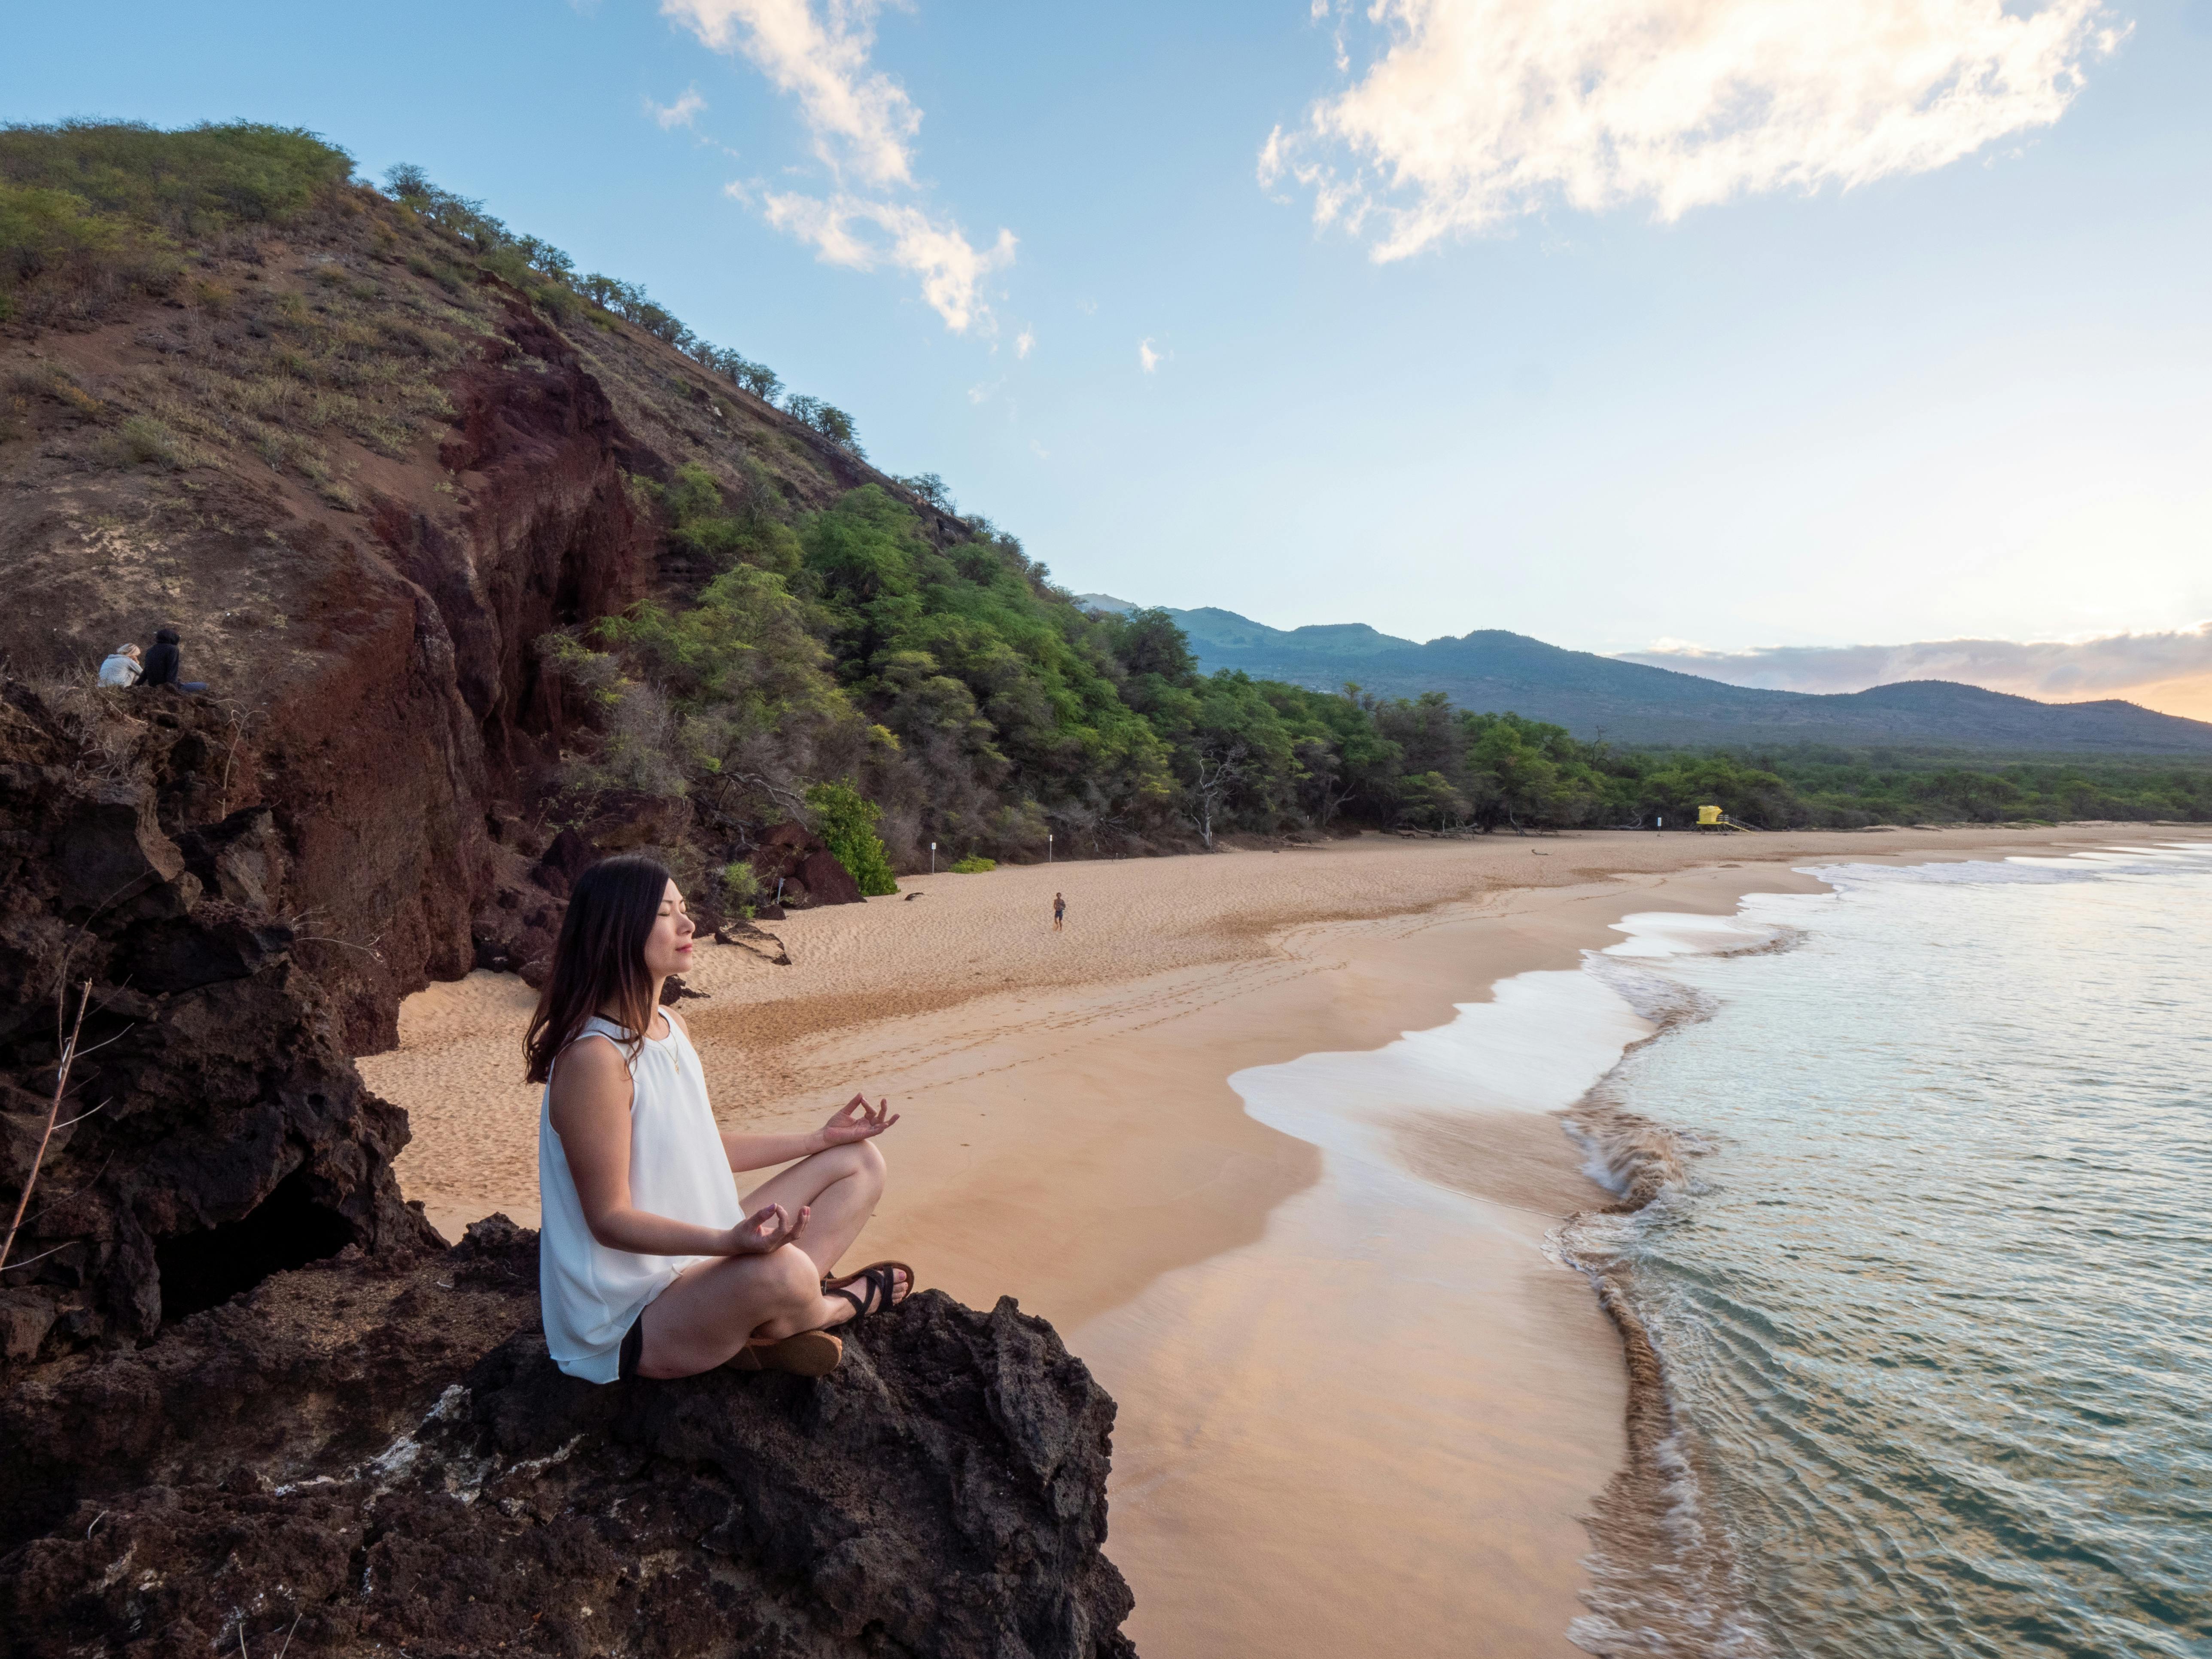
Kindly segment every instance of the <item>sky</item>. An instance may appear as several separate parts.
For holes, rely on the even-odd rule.
[[[0,118],[270,120],[310,128],[347,149],[367,179],[404,161],[592,269],[640,283],[695,329],[853,414],[870,458],[893,473],[938,472],[960,505],[1013,533],[1070,588],[1184,608],[1218,605],[1279,627],[1358,620],[1418,640],[1492,627],[1745,681],[1831,690],[1942,662],[2000,689],[2051,697],[2124,695],[2212,718],[2212,0],[1252,0],[1086,7],[975,0],[570,0],[362,8],[7,1]]]

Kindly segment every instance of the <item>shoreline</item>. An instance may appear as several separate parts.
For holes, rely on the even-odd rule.
[[[1593,970],[1651,1024],[1650,1034],[1624,1051],[1620,1064],[1561,1116],[1603,1178],[1613,1201],[1575,1217],[1549,1240],[1558,1257],[1583,1276],[1618,1328],[1629,1377],[1628,1457],[1585,1518],[1597,1583],[1573,1634],[1590,1652],[1702,1654],[1721,1648],[1749,1655],[1771,1653],[1763,1613],[1748,1591],[1743,1545],[1712,1508],[1717,1470],[1745,1470],[1744,1448],[1717,1456],[1707,1437],[1729,1420],[1725,1407],[1709,1421],[1683,1405],[1685,1376],[1695,1377],[1705,1339],[1694,1334],[1670,1360],[1663,1334],[1686,1335],[1653,1291],[1638,1249],[1650,1219],[1674,1224],[1755,1176],[1745,1170],[1709,1188],[1692,1173],[1697,1160],[1739,1151],[1728,1132],[1699,1126],[1696,1100],[1728,1086],[1706,1067],[1675,1068],[1674,1087],[1692,1098],[1662,1093],[1656,1109],[1638,1099],[1637,1052],[1733,1011],[1741,1022],[1746,985],[1677,971],[1732,958],[1768,957],[1819,942],[1832,921],[1848,938],[1851,926],[1842,914],[1802,908],[1818,896],[1747,895],[1735,915],[1711,926],[1662,912],[1631,917]],[[2014,848],[2024,866],[1968,878],[1978,888],[2187,869],[2186,858],[2212,853],[2212,835],[2172,835],[2108,838],[2094,847]],[[1839,860],[1818,871],[1821,897],[1886,888]],[[1818,1122],[1795,1115],[1763,1169],[1787,1166]],[[1931,858],[1890,865],[1911,886],[1952,887],[1932,873],[1959,860]],[[1784,1256],[1812,1253],[1802,1231],[1765,1236]],[[1755,1327],[1767,1312],[1754,1303],[1746,1317]]]
[[[795,968],[710,946],[694,980],[711,998],[686,1005],[724,1122],[766,1128],[806,1126],[859,1085],[909,1112],[887,1145],[894,1182],[864,1252],[915,1261],[927,1282],[983,1307],[1005,1292],[1055,1322],[1124,1406],[1110,1553],[1138,1589],[1132,1634],[1153,1656],[1265,1642],[1306,1652],[1389,1626],[1399,1651],[1465,1651],[1467,1620],[1497,1635],[1479,1651],[1572,1653],[1565,1636],[1587,1583],[1581,1521],[1625,1457],[1627,1396],[1621,1341],[1580,1277],[1540,1259],[1543,1233],[1575,1209],[1608,1202],[1555,1118],[1533,1137],[1514,1119],[1486,1114],[1433,1156],[1483,1179],[1413,1251],[1487,1239],[1456,1274],[1468,1291],[1461,1352],[1424,1352],[1457,1414],[1431,1431],[1487,1439],[1495,1455],[1481,1476],[1512,1486],[1513,1501],[1440,1527],[1451,1492],[1392,1533],[1388,1504],[1362,1523],[1413,1568],[1395,1589],[1411,1620],[1381,1620],[1374,1584],[1297,1595],[1328,1535],[1268,1469],[1270,1448],[1228,1446],[1178,1512],[1173,1460],[1241,1407],[1215,1362],[1233,1340],[1262,1377],[1346,1374],[1314,1268],[1360,1246],[1339,1237],[1336,1256],[1300,1249],[1346,1217],[1330,1153],[1257,1121],[1230,1079],[1320,1053],[1367,1054],[1496,1000],[1500,984],[1532,970],[1578,968],[1583,951],[1618,941],[1611,925],[1639,910],[1724,916],[1753,891],[1820,891],[1793,864],[1923,862],[2076,850],[2175,831],[2096,824],[2057,830],[1771,835],[1726,839],[1604,831],[1496,843],[1361,842],[1308,851],[1021,868],[903,881],[926,897],[800,914],[781,926]],[[443,1227],[494,1208],[534,1221],[534,1158],[518,1170],[511,1143],[534,1148],[536,1093],[499,1080],[531,996],[516,981],[477,975],[410,1000],[398,1051],[362,1062],[372,1086],[416,1112],[419,1140],[401,1158],[401,1182]],[[1402,1256],[1383,1253],[1393,1271],[1338,1291],[1336,1325],[1355,1318],[1386,1346],[1424,1329],[1421,1306],[1376,1309],[1358,1299],[1405,1276]],[[1313,1464],[1370,1510],[1377,1468],[1353,1435]],[[1306,1287],[1319,1324],[1239,1314],[1284,1284]],[[1039,921],[1057,887],[1070,894],[1069,934]],[[1502,1355],[1462,1386],[1471,1346]],[[1206,1511],[1208,1490],[1243,1504],[1226,1516]],[[1501,1170],[1522,1185],[1519,1201],[1494,1189]]]

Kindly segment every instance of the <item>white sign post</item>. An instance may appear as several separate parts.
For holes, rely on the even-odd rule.
[[[931,872],[933,876],[935,870],[935,860],[937,850],[937,843],[933,840],[930,843],[931,862]]]

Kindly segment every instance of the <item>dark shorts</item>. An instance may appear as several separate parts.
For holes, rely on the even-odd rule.
[[[643,1338],[641,1313],[625,1334],[618,1350],[618,1380],[626,1381],[635,1378],[641,1357]]]

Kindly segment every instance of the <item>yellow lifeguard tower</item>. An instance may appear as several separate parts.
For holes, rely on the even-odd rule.
[[[1707,805],[1698,806],[1696,829],[1699,830],[1750,831],[1753,827],[1743,824],[1729,817],[1717,805]]]

